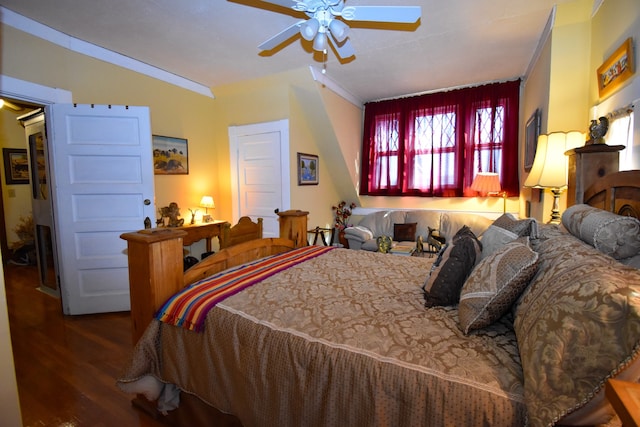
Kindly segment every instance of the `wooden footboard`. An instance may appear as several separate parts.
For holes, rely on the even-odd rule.
[[[167,299],[185,286],[215,273],[259,258],[284,252],[295,248],[293,240],[278,238],[257,239],[226,248],[213,255],[208,257],[183,273],[183,243],[184,231],[167,229],[151,229],[120,235],[128,244],[128,255],[131,309],[133,336],[134,344],[139,339],[156,312]]]
[[[249,241],[242,243],[223,249],[218,253],[206,258],[202,261],[187,270],[184,274],[183,284],[185,286],[224,270],[251,261],[268,256],[277,254],[291,250],[295,248],[295,244],[292,240],[279,238],[264,238]]]

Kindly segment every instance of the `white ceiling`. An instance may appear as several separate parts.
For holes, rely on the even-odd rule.
[[[0,0],[0,5],[63,33],[138,60],[212,88],[214,95],[216,86],[313,65],[322,69],[322,59],[314,56],[309,43],[297,36],[268,55],[259,54],[258,45],[305,16],[290,10],[257,0]],[[574,0],[346,0],[346,5],[422,5],[422,17],[417,26],[407,26],[402,30],[372,28],[373,24],[366,25],[351,23],[350,39],[356,51],[356,57],[342,64],[330,50],[326,64],[326,76],[360,100],[366,101],[499,80],[509,80],[525,75],[554,5]]]

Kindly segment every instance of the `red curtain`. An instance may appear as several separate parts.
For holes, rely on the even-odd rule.
[[[466,195],[475,196],[475,192],[469,192],[469,188],[477,172],[497,172],[500,176],[502,188],[510,197],[519,195],[518,174],[518,128],[520,80],[371,103],[365,105],[362,159],[361,194],[367,195],[460,197]]]

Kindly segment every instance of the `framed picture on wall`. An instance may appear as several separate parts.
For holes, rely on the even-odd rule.
[[[156,175],[173,175],[188,174],[188,143],[187,139],[156,135],[152,135],[154,173]]]
[[[5,181],[7,185],[18,184],[29,184],[29,169],[27,153],[26,149],[3,148],[3,153],[5,173]]]
[[[634,74],[634,66],[632,38],[628,38],[622,45],[618,47],[614,53],[597,69],[599,96],[604,97],[610,94],[618,88],[625,81]]]
[[[318,185],[319,181],[318,176],[319,170],[319,159],[317,155],[301,153],[297,153],[297,157],[298,181],[298,185]]]
[[[526,123],[525,134],[524,168],[527,173],[531,170],[535,157],[537,146],[537,140],[540,134],[541,122],[541,113],[540,109],[536,109],[535,111]]]

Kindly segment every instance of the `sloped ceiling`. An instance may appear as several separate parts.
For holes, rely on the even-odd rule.
[[[395,28],[385,25],[351,23],[350,39],[356,51],[356,57],[341,63],[331,51],[326,59],[314,54],[308,42],[296,37],[267,54],[261,54],[258,45],[305,15],[258,0],[193,0],[178,2],[174,0],[0,0],[1,6],[68,35],[138,60],[212,88],[214,92],[216,86],[259,77],[311,65],[321,68],[326,65],[326,75],[359,100],[366,101],[492,81],[514,79],[525,75],[555,4],[570,2],[570,0],[348,0],[346,5],[422,5],[422,17],[418,24]]]

